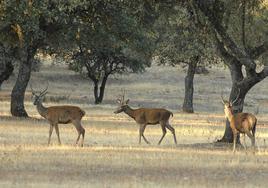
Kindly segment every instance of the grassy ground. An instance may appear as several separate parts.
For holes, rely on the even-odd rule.
[[[108,83],[104,103],[97,106],[93,105],[92,87],[89,81],[61,67],[45,66],[40,73],[34,73],[31,79],[33,86],[38,90],[46,86],[46,81],[50,82],[49,92],[45,102],[45,106],[64,104],[72,104],[80,106],[87,111],[82,123],[86,130],[85,148],[80,148],[72,146],[77,136],[73,125],[60,125],[60,134],[63,145],[58,147],[55,132],[52,137],[52,146],[47,147],[48,131],[48,123],[40,117],[30,99],[30,89],[26,94],[26,110],[32,118],[28,119],[20,119],[12,118],[9,113],[9,106],[10,92],[14,83],[15,77],[3,85],[0,96],[0,187],[228,187],[266,187],[268,180],[268,153],[266,141],[268,137],[268,95],[268,88],[266,80],[255,87],[247,96],[245,110],[254,113],[259,107],[257,134],[256,133],[257,151],[254,155],[250,148],[246,151],[241,148],[234,156],[231,150],[231,146],[225,147],[218,144],[211,144],[222,136],[224,129],[224,119],[220,96],[222,91],[226,97],[230,90],[230,80],[228,71],[221,68],[213,68],[207,76],[195,76],[195,98],[194,102],[196,113],[190,115],[179,112],[183,99],[184,73],[181,69],[166,67],[151,67],[145,74],[137,75],[132,74],[111,78]],[[148,126],[144,134],[152,144],[147,144],[138,145],[138,127],[135,122],[124,114],[114,115],[113,111],[116,107],[115,101],[122,89],[126,89],[132,107],[164,107],[174,112],[171,123],[176,130],[178,145],[174,145],[172,135],[168,132],[160,147],[156,145],[162,134],[159,125]],[[245,143],[250,147],[250,142],[248,138]]]

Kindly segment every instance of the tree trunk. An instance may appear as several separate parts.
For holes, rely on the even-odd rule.
[[[24,104],[24,97],[27,86],[30,79],[31,73],[31,69],[32,59],[35,53],[32,49],[31,50],[27,50],[25,56],[21,58],[23,59],[20,64],[18,76],[14,87],[13,88],[11,95],[11,112],[12,116],[23,117],[28,117],[28,115],[25,109]],[[26,55],[26,59],[25,57]]]
[[[102,83],[100,89],[99,99],[99,103],[102,103],[104,97],[104,93],[106,84],[108,77],[108,75],[105,75],[102,81]]]
[[[194,88],[193,83],[196,67],[200,59],[200,57],[198,56],[196,56],[193,61],[191,61],[188,65],[187,76],[186,74],[185,81],[185,94],[183,106],[182,108],[183,112],[192,113],[194,112],[193,105],[193,96]]]
[[[260,81],[258,77],[249,79],[243,79],[242,71],[242,67],[240,64],[236,63],[233,62],[230,67],[231,74],[232,80],[232,87],[229,99],[229,101],[232,101],[236,100],[234,104],[233,105],[233,111],[234,113],[238,113],[243,112],[243,108],[244,102],[246,95],[250,89]],[[226,122],[225,131],[223,137],[218,141],[223,142],[232,143],[233,141],[233,136],[229,121],[227,119]],[[240,143],[239,134],[238,137],[237,142]]]
[[[13,72],[14,68],[14,67],[12,63],[10,62],[3,62],[3,67],[1,68],[3,68],[0,73],[0,91],[1,89],[2,84],[6,79],[7,81]]]
[[[102,82],[100,88],[98,86],[99,81],[98,83],[98,81],[94,81],[94,92],[95,104],[99,104],[102,103],[104,95],[105,88],[108,77],[108,75],[105,75],[102,80]]]
[[[223,59],[225,63],[229,68],[231,73],[232,79],[232,90],[230,96],[230,100],[234,100],[237,96],[239,91],[238,101],[234,104],[234,109],[235,113],[242,112],[243,108],[244,100],[247,93],[253,86],[264,79],[268,76],[268,66],[264,66],[264,68],[259,72],[256,71],[256,64],[255,60],[263,54],[268,51],[268,45],[267,41],[263,41],[261,45],[248,49],[247,48],[245,38],[246,40],[245,32],[242,33],[242,38],[244,49],[239,46],[233,38],[227,31],[226,27],[222,23],[222,14],[224,14],[222,7],[224,7],[224,1],[208,1],[194,0],[194,3],[199,10],[204,13],[210,23],[212,27],[211,31],[213,32],[216,45],[219,54]],[[226,142],[233,142],[232,138],[231,129],[229,123],[227,121],[225,132],[223,138],[219,141]],[[242,65],[245,66],[246,74],[245,77],[242,72]],[[244,26],[242,22],[242,31]],[[243,22],[246,20],[243,18]],[[245,6],[245,1],[243,1]]]
[[[99,93],[98,89],[99,89],[98,85],[98,81],[93,81],[94,85],[94,94],[95,104],[99,104],[98,99],[98,93]]]

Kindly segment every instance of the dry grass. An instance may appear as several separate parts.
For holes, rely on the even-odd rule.
[[[210,144],[222,136],[224,129],[224,119],[219,96],[222,90],[226,95],[229,91],[230,78],[227,71],[220,68],[214,68],[208,76],[196,76],[195,83],[195,104],[196,114],[184,114],[178,111],[183,100],[183,71],[168,67],[162,68],[156,67],[150,68],[146,74],[138,75],[125,75],[118,78],[112,78],[108,83],[104,104],[97,106],[92,105],[92,87],[87,80],[61,67],[52,67],[47,66],[39,73],[34,73],[32,77],[33,84],[38,88],[40,82],[49,81],[50,85],[46,105],[63,104],[73,104],[78,105],[85,109],[87,114],[82,123],[86,130],[85,148],[80,148],[73,146],[76,136],[76,131],[72,125],[60,125],[60,132],[63,146],[57,146],[55,133],[52,137],[53,145],[47,148],[46,144],[48,135],[48,123],[40,117],[30,100],[30,92],[26,97],[26,108],[32,119],[18,119],[10,117],[9,110],[9,105],[10,92],[15,78],[4,85],[0,95],[0,187],[266,187],[268,171],[268,152],[266,142],[268,137],[267,118],[268,109],[267,84],[265,80],[253,89],[247,97],[245,111],[255,112],[259,105],[257,136],[258,151],[254,154],[250,148],[246,151],[241,148],[234,156],[231,152],[231,148],[217,144]],[[138,126],[124,114],[116,115],[112,113],[115,107],[114,100],[120,92],[121,87],[127,89],[127,95],[131,100],[131,106],[164,107],[173,111],[175,115],[170,122],[176,130],[178,145],[174,145],[172,137],[169,132],[160,147],[156,145],[161,136],[161,130],[159,126],[148,126],[145,132],[146,137],[151,141],[152,145],[138,145]],[[249,138],[246,145],[250,146]]]

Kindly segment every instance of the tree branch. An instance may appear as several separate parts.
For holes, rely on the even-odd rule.
[[[256,72],[256,76],[250,77],[246,77],[245,79],[238,83],[239,84],[242,86],[240,87],[247,88],[247,90],[251,90],[249,89],[251,88],[259,82],[266,78],[268,75],[268,66],[265,66],[261,72],[257,73]]]
[[[211,1],[195,0],[199,8],[204,14],[208,19],[211,24],[217,32],[221,37],[223,42],[225,45],[239,61],[240,62],[245,66],[250,69],[255,71],[256,67],[256,65],[255,63],[246,52],[240,49],[228,34],[224,27],[223,27],[219,21],[219,19],[214,11],[210,10],[212,6],[213,8],[218,1]]]
[[[257,73],[257,76],[260,77],[258,78],[262,80],[268,76],[268,66],[264,66],[263,70],[259,73]]]
[[[228,52],[225,48],[224,45],[224,43],[220,41],[220,40],[217,36],[217,34],[214,30],[215,37],[214,35],[216,42],[217,49],[219,52],[220,56],[224,59],[224,63],[228,66],[230,67],[231,66],[231,62],[233,62],[237,59],[229,53]]]
[[[246,49],[246,43],[245,28],[246,12],[246,0],[243,0],[242,4],[242,8],[241,23],[241,33],[242,31],[241,36],[241,38],[244,49]]]
[[[250,50],[250,52],[249,52],[252,58],[255,59],[256,59],[263,54],[263,53],[268,52],[268,41],[265,41],[264,43]]]

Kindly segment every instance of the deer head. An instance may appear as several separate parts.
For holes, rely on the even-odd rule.
[[[32,92],[32,96],[33,104],[36,105],[42,101],[44,96],[47,94],[47,90],[49,85],[48,82],[46,88],[42,91],[40,92],[34,91],[31,84],[30,85],[31,90]]]
[[[222,102],[224,106],[224,110],[226,118],[228,118],[229,114],[233,114],[233,108],[232,108],[234,103],[237,102],[237,101],[239,97],[240,91],[239,89],[238,94],[235,100],[231,101],[228,101],[223,99],[223,95],[221,93],[221,96]]]
[[[124,100],[125,92],[125,90],[122,96],[122,97],[117,99],[117,104],[118,102],[119,106],[114,112],[116,114],[120,113],[126,110],[127,106],[128,108],[129,99],[125,100],[127,101]]]

